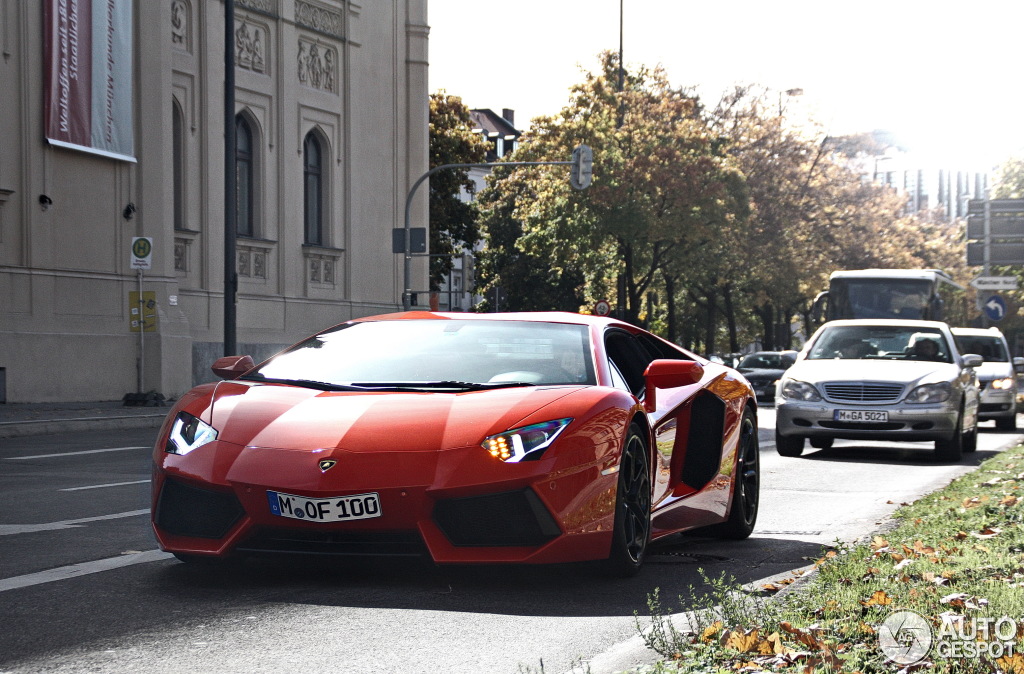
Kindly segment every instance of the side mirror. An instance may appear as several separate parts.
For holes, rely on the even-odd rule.
[[[962,357],[963,366],[970,368],[976,368],[980,367],[984,363],[983,359],[980,355],[974,354],[964,354]]]
[[[253,359],[247,355],[241,356],[228,356],[222,357],[216,360],[211,367],[212,371],[219,377],[226,380],[234,380],[255,366]]]
[[[1014,357],[1012,362],[1015,372],[1019,373],[1024,372],[1024,357]]]
[[[704,372],[703,366],[696,361],[684,360],[659,359],[651,362],[644,373],[645,383],[645,399],[644,404],[645,410],[649,413],[656,411],[656,400],[655,389],[660,388],[676,388],[696,383],[702,379]]]

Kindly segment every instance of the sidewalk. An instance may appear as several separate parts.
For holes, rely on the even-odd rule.
[[[121,400],[115,401],[60,403],[12,403],[0,404],[0,438],[94,430],[108,430],[150,428],[158,429],[173,403],[165,403],[161,406],[149,407],[125,406]]]

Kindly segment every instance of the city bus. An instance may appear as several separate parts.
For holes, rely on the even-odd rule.
[[[969,316],[965,288],[954,281],[948,273],[935,269],[867,269],[837,271],[830,274],[829,289],[816,296],[811,314],[817,320],[858,319],[903,319],[944,321],[951,325],[968,325]]]

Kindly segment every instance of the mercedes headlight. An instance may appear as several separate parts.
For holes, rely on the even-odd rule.
[[[815,402],[823,399],[817,390],[813,385],[793,379],[784,379],[782,383],[780,391],[783,398],[808,402]]]
[[[181,455],[187,454],[193,450],[217,439],[217,431],[211,426],[194,416],[185,412],[180,412],[174,420],[165,448],[165,452]]]
[[[545,449],[550,446],[563,430],[574,419],[570,418],[564,418],[517,428],[487,437],[483,442],[481,446],[494,457],[506,462],[516,462],[539,458]]]
[[[911,391],[906,400],[907,403],[917,404],[940,403],[949,400],[952,394],[952,387],[947,381],[942,383],[928,384],[920,386]]]

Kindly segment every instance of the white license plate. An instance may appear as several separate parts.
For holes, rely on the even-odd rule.
[[[271,491],[267,491],[268,501],[272,514],[288,518],[325,523],[375,518],[382,515],[378,493],[371,493],[321,498],[312,498]]]
[[[834,421],[853,422],[888,422],[888,411],[851,410],[834,410]]]

